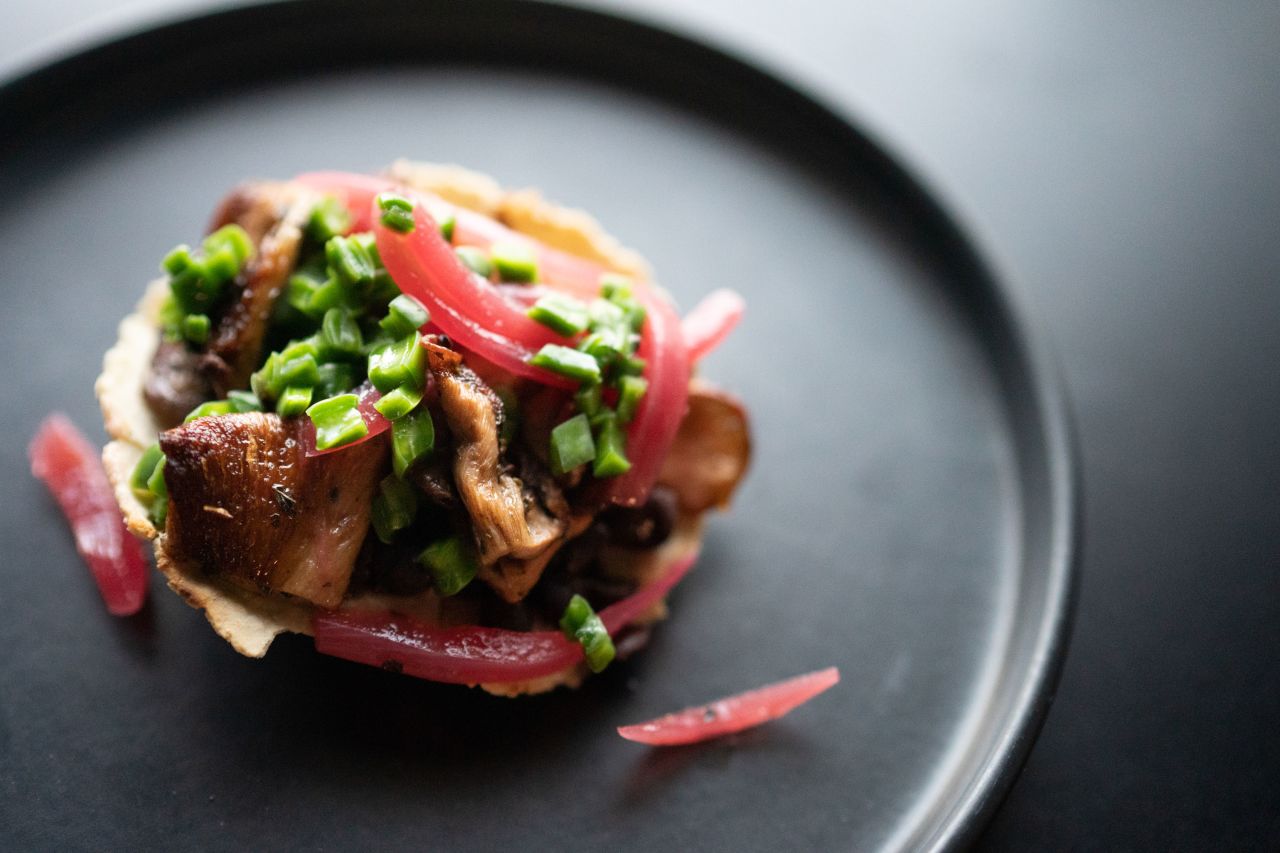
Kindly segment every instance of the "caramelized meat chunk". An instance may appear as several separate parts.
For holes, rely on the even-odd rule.
[[[337,607],[345,594],[359,549],[369,527],[369,513],[375,487],[387,467],[385,435],[335,453],[306,458],[300,439],[302,419],[284,420],[273,414],[248,413],[198,419],[162,434],[159,442],[166,457],[165,477],[171,499],[166,531],[169,554],[190,566],[258,591],[288,594],[327,608]]]

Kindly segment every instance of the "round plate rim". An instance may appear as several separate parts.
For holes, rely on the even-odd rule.
[[[1075,429],[1057,357],[1048,345],[1042,324],[1017,290],[995,271],[1010,268],[1009,262],[992,263],[990,246],[980,248],[939,194],[860,122],[757,62],[706,40],[705,34],[689,35],[625,14],[542,0],[472,0],[490,14],[552,14],[588,25],[621,27],[638,37],[677,47],[706,66],[764,86],[806,110],[809,118],[839,131],[875,155],[882,179],[898,189],[959,251],[996,306],[1009,341],[1010,357],[1021,361],[1040,426],[1048,485],[1050,537],[1043,616],[1035,631],[1030,668],[991,753],[950,810],[928,830],[897,837],[904,849],[959,850],[973,841],[991,819],[1021,771],[1049,711],[1066,656],[1078,591],[1080,527],[1080,471]],[[421,13],[423,4],[404,0],[275,0],[263,3],[235,3],[169,13],[152,9],[120,9],[65,31],[0,64],[0,116],[39,103],[39,93],[112,58],[114,54],[184,28],[206,24],[242,24],[257,17],[306,10],[366,10],[371,6],[406,14]]]

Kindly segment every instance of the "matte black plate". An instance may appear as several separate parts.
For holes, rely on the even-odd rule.
[[[1070,599],[1073,483],[1064,409],[1044,366],[985,265],[928,194],[869,139],[790,87],[723,54],[664,32],[590,12],[495,0],[457,4],[413,1],[254,7],[167,26],[68,57],[0,88],[0,240],[6,321],[0,356],[14,378],[2,412],[6,559],[0,585],[0,847],[362,848],[855,849],[941,847],[971,837],[1012,780],[1045,712],[1062,653]],[[218,196],[237,180],[321,168],[375,169],[400,155],[463,163],[590,210],[651,259],[662,280],[686,306],[719,284],[741,289],[751,306],[741,330],[707,362],[704,373],[743,395],[754,415],[756,463],[731,513],[712,521],[700,567],[672,597],[673,615],[645,654],[574,691],[514,702],[424,683],[314,655],[308,638],[284,638],[261,663],[239,657],[157,580],[151,607],[132,621],[107,617],[48,498],[26,472],[22,440],[55,407],[99,435],[90,386],[114,332],[171,244],[196,238]],[[615,726],[832,663],[842,668],[843,684],[782,723],[698,748],[654,752],[617,738]]]

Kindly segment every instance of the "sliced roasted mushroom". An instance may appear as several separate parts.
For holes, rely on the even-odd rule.
[[[506,571],[491,567],[505,557],[523,561],[541,556],[563,536],[567,525],[531,493],[527,494],[522,480],[504,472],[499,457],[498,420],[502,405],[492,391],[462,363],[458,353],[431,341],[427,343],[428,363],[439,389],[440,402],[454,443],[454,485],[470,516],[482,566],[481,576],[509,601],[520,600],[541,574],[547,560],[541,560],[517,567],[508,564]],[[519,582],[511,583],[514,568],[518,568]]]
[[[258,249],[236,281],[238,287],[232,301],[217,322],[199,364],[201,371],[218,397],[224,396],[229,390],[246,387],[254,370],[262,361],[264,342],[275,306],[297,264],[303,237],[302,228],[314,205],[314,198],[300,193],[290,185],[266,185],[260,192],[280,207],[280,219],[258,242]]]
[[[232,284],[232,299],[218,314],[210,341],[205,349],[196,349],[182,341],[160,341],[144,385],[144,399],[161,429],[175,426],[200,403],[247,385],[248,377],[261,358],[262,344],[274,305],[296,263],[301,239],[301,224],[310,211],[310,202],[303,199],[299,188],[289,184],[264,182],[240,185],[223,200],[211,222],[210,231],[233,222],[245,229],[256,247],[255,255]]]
[[[176,426],[195,408],[212,397],[213,391],[207,379],[199,370],[200,353],[193,350],[183,341],[161,340],[152,358],[150,369],[143,383],[144,399],[157,424],[164,428]]]
[[[170,557],[202,573],[219,576],[256,591],[288,594],[324,607],[336,607],[344,596],[360,546],[367,533],[374,490],[387,465],[384,435],[335,453],[306,457],[300,439],[301,419],[284,420],[274,414],[248,413],[198,419],[162,434],[159,441],[166,458],[165,476],[170,498],[165,547]]]
[[[691,513],[699,513],[709,508],[726,506],[748,465],[750,454],[750,435],[744,407],[738,398],[696,378],[690,384],[687,413],[662,468],[659,481],[675,491],[682,509]]]

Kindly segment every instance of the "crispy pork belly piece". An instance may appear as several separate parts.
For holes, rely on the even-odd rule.
[[[247,413],[198,419],[159,436],[167,460],[165,474],[171,500],[166,529],[166,547],[170,557],[204,574],[220,576],[241,586],[265,593],[283,593],[330,609],[342,603],[358,552],[369,527],[369,513],[374,491],[388,464],[384,435],[334,453],[306,458],[301,441],[304,419],[284,420],[273,414]]]

